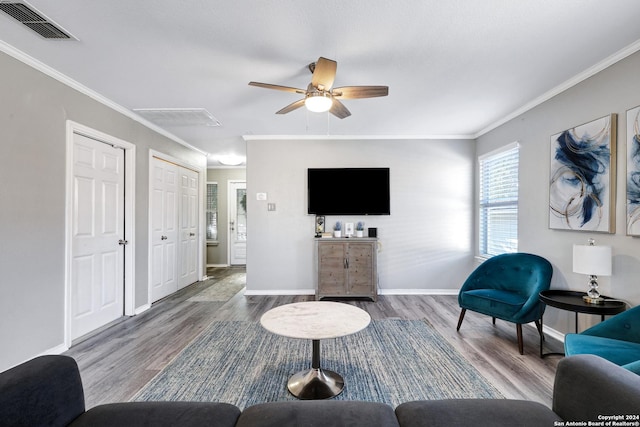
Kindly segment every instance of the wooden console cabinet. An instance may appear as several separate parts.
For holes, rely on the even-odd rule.
[[[376,302],[377,296],[377,238],[332,238],[330,239],[317,239],[317,273],[316,300],[328,297],[367,297]]]

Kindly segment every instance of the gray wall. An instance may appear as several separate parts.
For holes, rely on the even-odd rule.
[[[626,111],[640,104],[640,53],[636,53],[547,101],[478,139],[478,151],[479,155],[516,140],[521,142],[519,218],[519,250],[541,254],[554,264],[553,288],[587,291],[587,276],[572,273],[572,244],[587,244],[588,238],[593,237],[597,244],[613,246],[613,275],[609,277],[599,277],[600,289],[603,294],[625,300],[634,305],[640,304],[640,239],[626,236]],[[612,113],[618,113],[616,224],[616,234],[552,230],[548,228],[548,216],[550,137],[559,132]],[[574,316],[550,307],[545,314],[545,324],[562,332],[574,332]],[[600,320],[596,316],[580,315],[580,329]]]
[[[135,307],[147,304],[148,256],[149,148],[204,168],[206,160],[204,156],[180,145],[4,53],[0,53],[0,91],[2,98],[0,105],[0,225],[1,244],[0,249],[0,370],[64,344],[65,188],[66,119],[71,120],[132,143],[136,145],[136,236]]]
[[[211,168],[207,170],[207,182],[218,182],[218,244],[214,245],[207,245],[207,265],[222,266],[229,264],[228,249],[229,220],[228,217],[228,185],[229,181],[246,181],[246,168]]]
[[[391,216],[363,216],[327,217],[327,232],[336,220],[355,222],[363,220],[366,227],[377,227],[382,249],[378,256],[379,283],[382,292],[431,292],[457,289],[473,267],[473,197],[475,154],[475,142],[467,140],[344,140],[327,139],[306,140],[247,140],[248,241],[247,246],[247,292],[268,294],[310,292],[314,290],[314,217],[306,212],[306,176],[308,167],[389,167],[391,186]],[[267,192],[267,201],[257,201],[255,195]],[[276,203],[276,211],[267,212],[267,203]],[[353,192],[358,188],[337,188],[336,191]]]
[[[367,227],[378,227],[383,250],[379,255],[380,286],[383,292],[455,291],[473,267],[475,245],[475,157],[518,139],[521,144],[519,241],[520,250],[542,254],[554,264],[553,288],[584,290],[587,278],[571,272],[571,246],[593,237],[601,244],[614,246],[613,277],[599,279],[603,293],[626,300],[635,305],[640,304],[640,239],[625,236],[625,196],[626,110],[640,104],[640,53],[635,54],[477,139],[477,152],[473,141],[449,140],[249,140],[247,146],[249,165],[247,169],[249,230],[247,290],[254,293],[300,292],[313,290],[313,245],[314,217],[306,214],[306,168],[372,166],[391,167],[392,216],[327,218],[328,225],[337,220],[365,220]],[[2,238],[0,248],[0,370],[63,344],[64,318],[65,162],[65,120],[70,119],[137,145],[136,220],[136,308],[147,304],[148,149],[153,149],[203,167],[205,158],[1,52],[0,125],[0,225]],[[611,113],[618,113],[618,162],[615,234],[548,230],[549,135]],[[544,323],[563,332],[573,331],[573,315],[549,308]],[[267,192],[268,201],[256,201],[256,192]],[[277,211],[267,213],[266,202],[276,203]],[[581,327],[596,320],[592,317],[582,316]]]

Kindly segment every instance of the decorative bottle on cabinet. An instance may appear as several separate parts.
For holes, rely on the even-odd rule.
[[[337,241],[333,239],[321,240],[316,240],[317,248],[317,271],[316,300],[328,297],[367,297],[376,302],[377,296],[377,238],[356,238]]]

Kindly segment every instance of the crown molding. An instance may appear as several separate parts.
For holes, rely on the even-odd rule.
[[[1,40],[0,41],[0,51],[58,81],[75,90],[139,123],[153,131],[164,136],[185,147],[204,155],[208,154],[207,153],[167,131],[148,121],[128,109],[93,90],[85,86],[71,78]]]
[[[428,140],[474,140],[547,101],[557,95],[582,82],[610,66],[635,53],[640,51],[640,39],[541,95],[474,134],[464,135],[327,135],[243,135],[244,141],[261,140],[379,140],[415,140],[419,139]],[[0,41],[0,50],[10,56],[76,90],[154,131],[172,140],[177,143],[197,152],[206,155],[207,153],[139,116],[130,110],[96,92],[1,40]]]
[[[622,49],[587,69],[536,98],[499,120],[486,127],[471,137],[476,139],[530,110],[547,101],[559,94],[584,81],[614,64],[635,53],[640,50],[640,40],[637,41]]]
[[[244,135],[243,138],[245,141],[276,140],[472,140],[476,138],[472,135]]]

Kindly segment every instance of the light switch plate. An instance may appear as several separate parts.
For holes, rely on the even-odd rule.
[[[256,193],[256,200],[260,201],[264,201],[267,200],[267,193]]]

